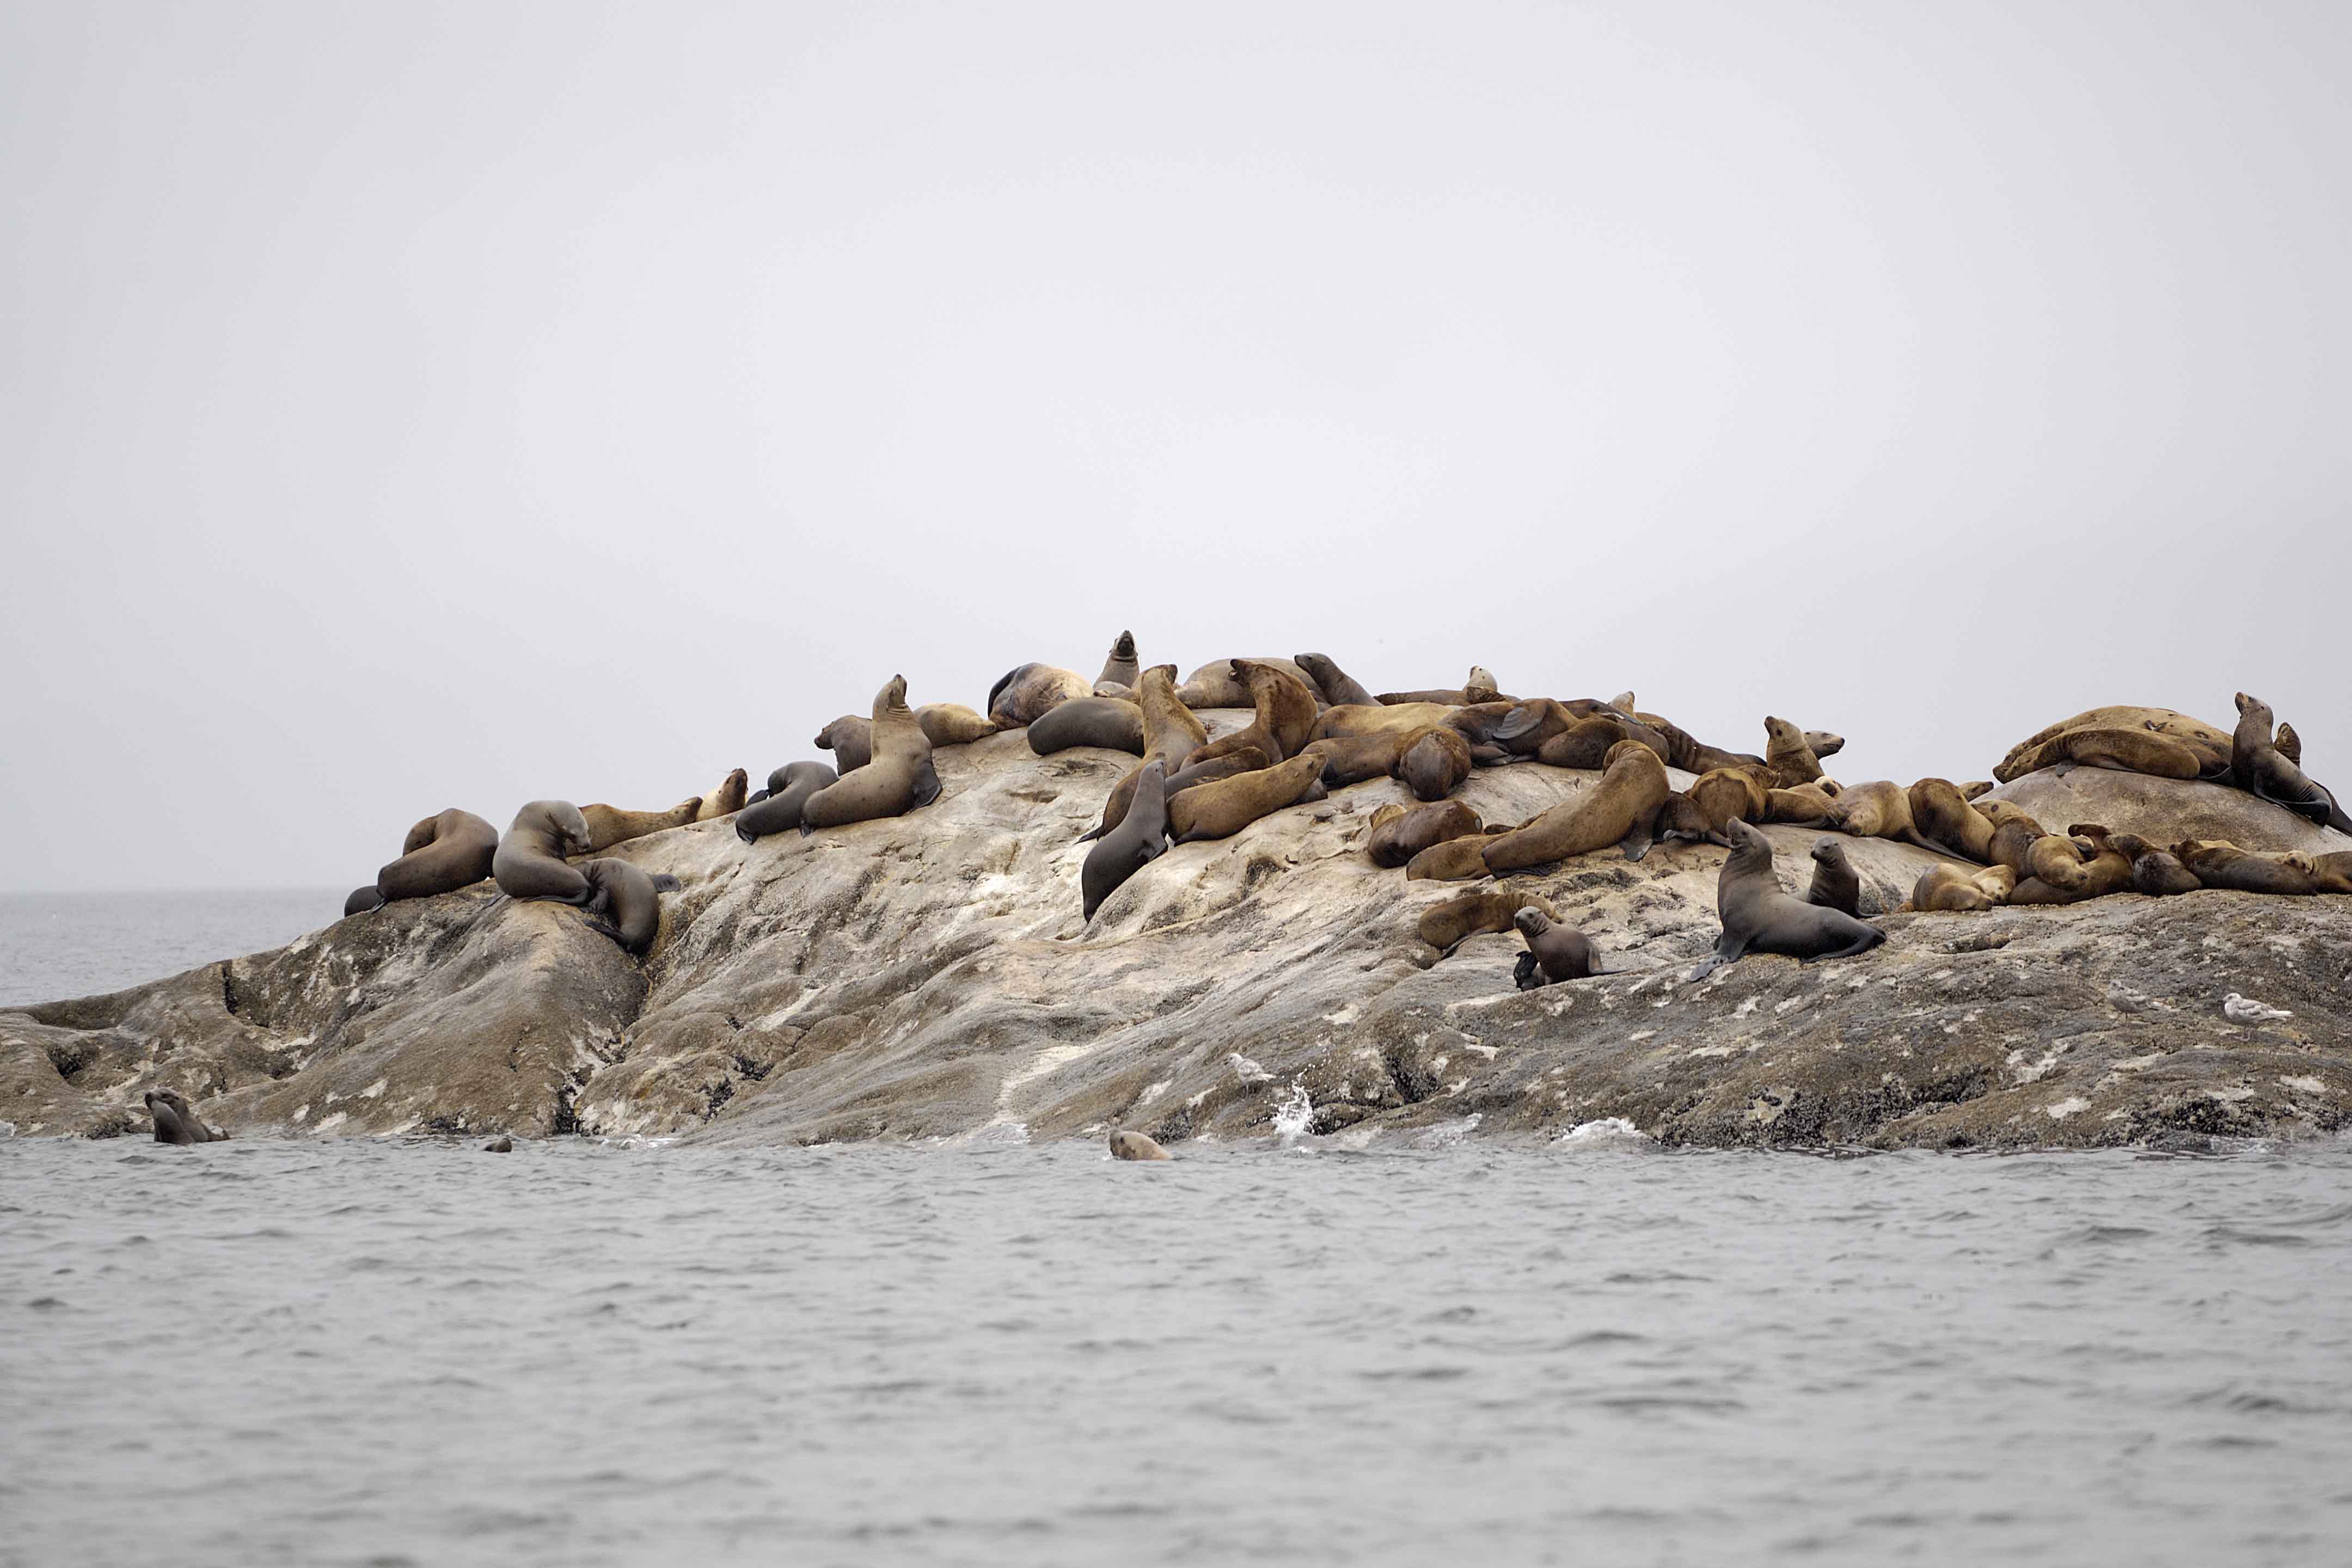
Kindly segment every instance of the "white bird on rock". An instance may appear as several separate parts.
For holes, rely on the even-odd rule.
[[[2264,1022],[2288,1018],[2294,1016],[2291,1011],[2275,1008],[2231,992],[2225,998],[2222,1010],[2229,1018],[2240,1022]]]

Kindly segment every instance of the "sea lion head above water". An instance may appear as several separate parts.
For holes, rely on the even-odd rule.
[[[164,1088],[146,1090],[142,1098],[153,1121],[153,1142],[184,1146],[225,1140],[226,1135],[210,1128],[195,1114],[185,1099],[176,1090]]]

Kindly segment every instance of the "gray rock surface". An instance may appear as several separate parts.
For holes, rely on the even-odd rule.
[[[943,798],[910,816],[742,844],[725,819],[667,830],[611,851],[682,879],[650,956],[633,961],[567,908],[499,900],[488,886],[349,917],[294,943],[112,994],[0,1013],[0,1114],[26,1135],[143,1132],[142,1089],[169,1083],[237,1137],[468,1132],[681,1137],[722,1143],[1094,1137],[1124,1126],[1167,1142],[1265,1135],[1279,1115],[1349,1142],[1457,1135],[1547,1137],[1616,1116],[1666,1142],[1707,1144],[1944,1146],[2120,1144],[2176,1131],[2284,1136],[2333,1131],[2352,1118],[2352,1033],[2336,1009],[2352,969],[2352,899],[2122,895],[2073,907],[1881,917],[1889,942],[1864,958],[1817,965],[1752,956],[1693,986],[1681,978],[1713,945],[1719,847],[1662,844],[1638,865],[1611,850],[1507,879],[1547,895],[1618,973],[1519,994],[1512,983],[1517,937],[1476,935],[1442,957],[1415,934],[1423,908],[1490,883],[1410,882],[1362,853],[1373,809],[1405,794],[1383,779],[1276,814],[1227,840],[1171,848],[1081,921],[1078,838],[1132,757],[1089,748],[1035,758],[1017,731],[938,752]],[[2250,847],[2352,847],[2278,809],[2217,787],[2079,770],[2004,788],[2055,828],[2087,820],[2163,837],[2225,835]],[[1598,775],[1528,763],[1474,773],[1460,795],[1490,821],[1517,821],[1591,786]],[[1885,840],[1849,840],[1869,916],[1895,907],[1932,857]],[[1772,827],[1783,885],[1802,891],[1814,831]],[[2231,990],[2294,1013],[2262,1026],[2223,1017]],[[1219,733],[1247,715],[1203,714]]]

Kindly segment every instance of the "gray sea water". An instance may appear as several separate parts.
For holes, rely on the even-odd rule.
[[[1117,1164],[1092,1145],[723,1151],[554,1140],[494,1156],[467,1142],[236,1142],[194,1148],[0,1138],[0,1564],[245,1564],[1822,1563],[2340,1563],[2352,1552],[2352,1144],[2242,1149],[2215,1159],[2137,1153],[1832,1157],[1675,1152],[1601,1127],[1541,1148],[1458,1140],[1351,1152],[1314,1139],[1181,1150],[1171,1164]]]

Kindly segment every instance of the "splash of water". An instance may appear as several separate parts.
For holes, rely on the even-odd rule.
[[[1280,1142],[1286,1146],[1293,1143],[1311,1128],[1314,1112],[1310,1096],[1302,1080],[1294,1079],[1290,1096],[1274,1113],[1273,1127]]]
[[[1554,1142],[1556,1146],[1586,1147],[1639,1147],[1652,1144],[1655,1142],[1628,1120],[1621,1117],[1611,1117],[1577,1124]]]

